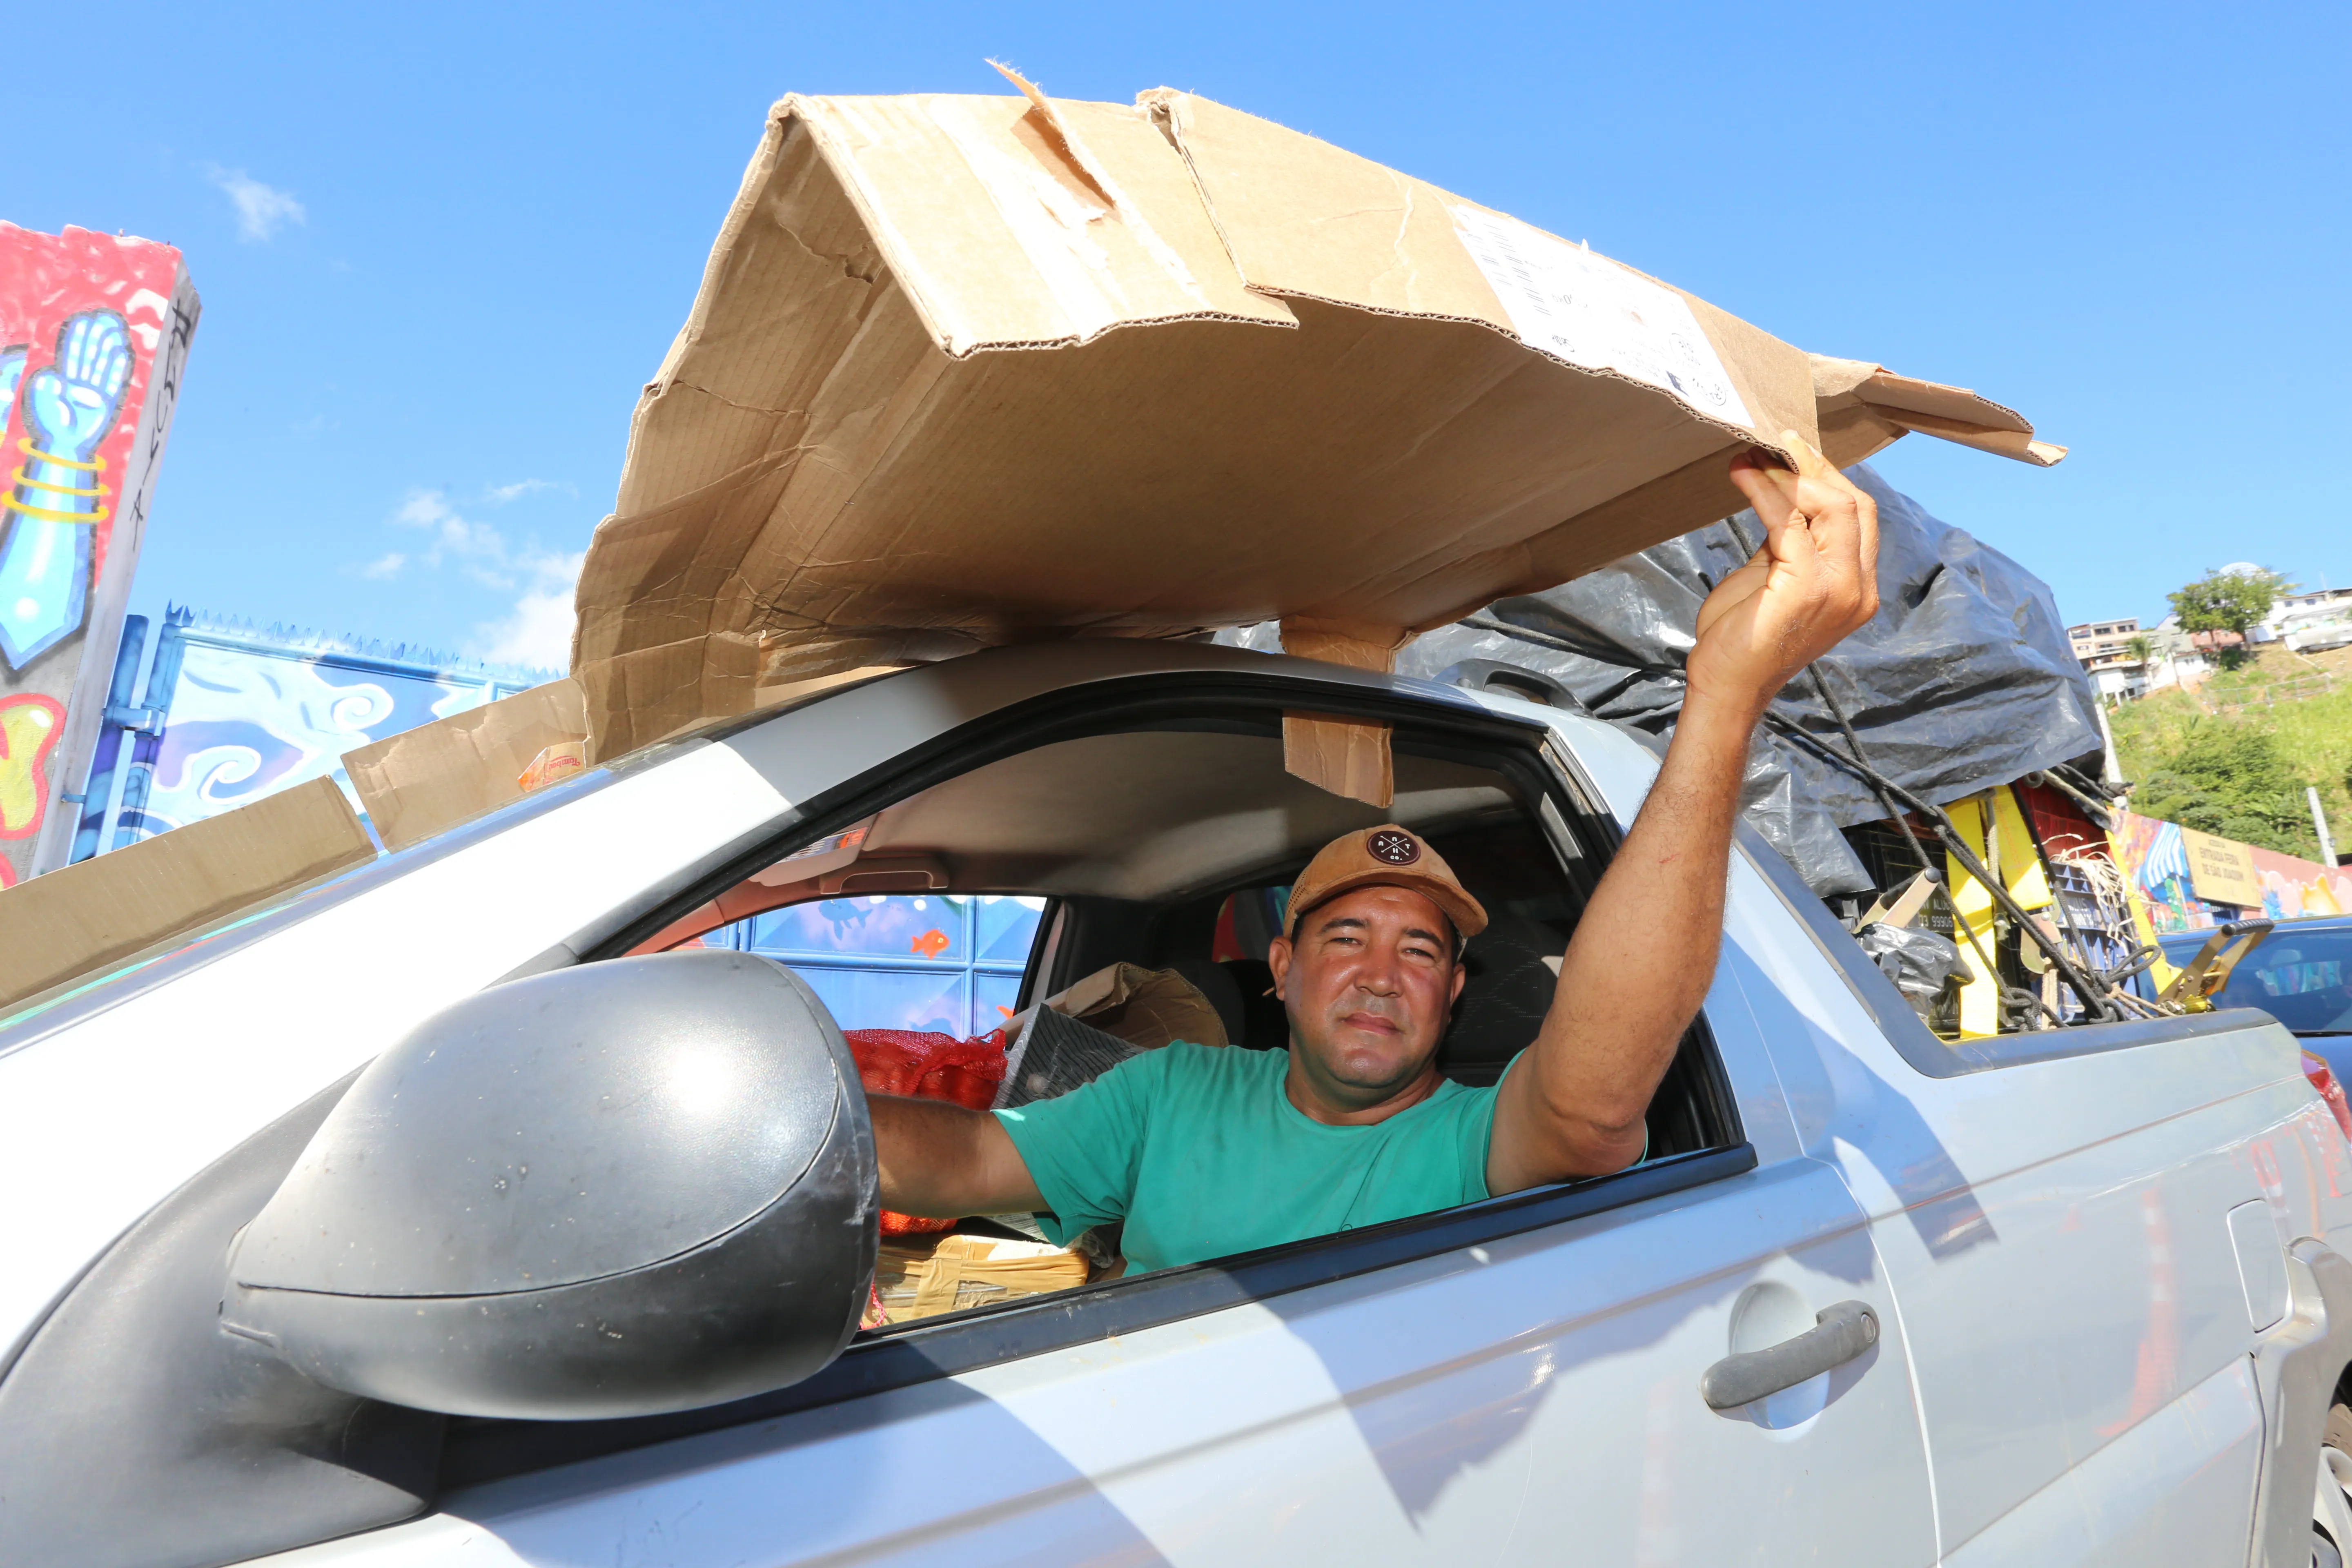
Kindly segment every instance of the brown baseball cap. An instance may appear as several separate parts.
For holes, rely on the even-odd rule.
[[[1395,886],[1423,894],[1448,916],[1461,940],[1475,936],[1487,926],[1487,916],[1481,904],[1462,887],[1443,858],[1420,837],[1394,824],[1349,833],[1330,842],[1313,858],[1293,885],[1287,907],[1286,935],[1293,937],[1304,914],[1339,894],[1370,885]]]

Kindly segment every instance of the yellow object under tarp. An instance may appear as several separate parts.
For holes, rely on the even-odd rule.
[[[1998,788],[1950,804],[1945,808],[1954,826],[2020,907],[2032,911],[2054,902],[2048,877],[2011,790]],[[1954,933],[1969,974],[1960,997],[1960,1032],[1963,1038],[1992,1036],[1999,1032],[1999,981],[1986,970],[1977,950],[1979,942],[1987,953],[1995,952],[1995,919],[1998,909],[1990,890],[1948,852],[1947,878],[1958,916],[1979,939],[1971,943],[1965,931]],[[1990,803],[1994,837],[1989,844],[1985,827],[1987,802]]]

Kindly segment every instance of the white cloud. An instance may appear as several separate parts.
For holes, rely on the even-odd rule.
[[[567,483],[530,478],[509,484],[490,487],[488,492],[489,499],[501,504],[512,501],[525,495],[545,491],[561,490],[573,494],[573,487]]]
[[[393,525],[423,532],[426,541],[419,552],[391,552],[360,570],[368,578],[388,578],[411,564],[434,572],[448,566],[483,585],[517,594],[507,615],[478,625],[462,650],[470,658],[559,670],[569,668],[573,621],[573,594],[585,552],[564,552],[510,546],[497,527],[469,520],[454,509],[442,490],[413,491],[392,516]]]
[[[290,193],[253,179],[242,170],[228,170],[205,164],[207,177],[228,196],[237,212],[239,237],[247,242],[262,243],[270,240],[280,226],[288,223],[301,225],[307,223],[307,214],[302,203]]]
[[[558,670],[569,668],[575,620],[574,592],[585,552],[535,556],[527,563],[533,578],[506,617],[478,626],[466,651],[478,659]]]
[[[431,540],[421,559],[425,566],[436,569],[452,561],[468,576],[490,587],[506,588],[515,586],[509,550],[502,535],[491,525],[472,522],[451,508],[441,491],[413,492],[393,516],[394,524],[426,531]]]

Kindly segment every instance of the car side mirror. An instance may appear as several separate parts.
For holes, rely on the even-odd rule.
[[[803,981],[780,964],[751,954],[709,950],[612,960],[517,980],[472,995],[429,1018],[364,1069],[231,1250],[222,1322],[331,1388],[427,1411],[551,1420],[638,1415],[709,1405],[794,1384],[831,1363],[856,1331],[877,1256],[879,1191],[871,1127],[853,1059],[835,1022]]]

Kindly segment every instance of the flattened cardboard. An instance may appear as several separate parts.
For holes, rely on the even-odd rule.
[[[343,766],[386,849],[402,849],[455,825],[519,798],[526,792],[525,774],[548,749],[587,741],[589,729],[581,683],[567,678],[383,739],[343,754]]]
[[[1389,647],[1500,597],[1539,590],[1738,509],[1727,459],[1747,444],[1818,439],[1814,359],[1693,296],[1399,172],[1200,97],[1157,89],[1131,106],[1051,100],[1017,78],[1021,97],[788,98],[777,104],[719,235],[690,316],[638,405],[614,513],[597,531],[580,584],[573,665],[598,760],[837,673],[1053,637],[1172,637],[1269,619],[1349,625]],[[2007,451],[2023,422],[1985,401],[1870,368],[1843,387],[1864,442],[1926,427]],[[1370,800],[1385,789],[1386,744],[1377,727],[1291,725],[1291,762],[1316,783]]]
[[[376,850],[339,785],[322,776],[230,811],[52,871],[0,893],[0,1008],[14,1004],[229,915],[268,897],[373,859]]]

